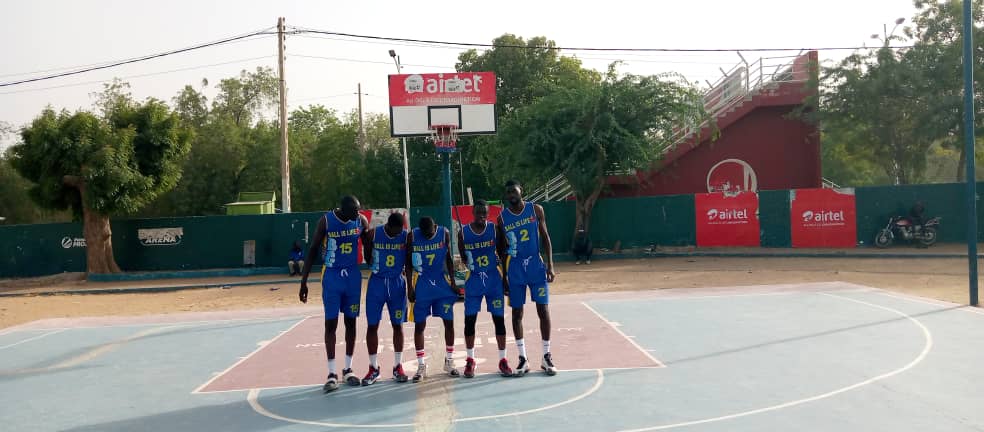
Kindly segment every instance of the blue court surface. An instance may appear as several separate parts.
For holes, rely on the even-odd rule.
[[[326,374],[319,307],[152,317],[40,321],[0,331],[0,431],[306,431],[310,430],[619,431],[681,430],[694,431],[975,431],[984,429],[984,311],[845,283],[815,284],[552,296],[554,331],[551,348],[561,373],[551,378],[539,372],[540,339],[535,311],[528,307],[525,324],[534,373],[521,378],[503,378],[493,374],[497,354],[487,313],[480,315],[479,356],[484,356],[476,379],[450,378],[440,374],[441,323],[434,318],[428,324],[429,377],[420,384],[390,381],[391,337],[382,332],[380,357],[384,379],[370,387],[343,387],[327,396],[320,390]],[[355,371],[360,377],[366,370],[363,323],[356,350]],[[404,325],[408,343],[404,358],[408,374],[413,374],[412,325]],[[517,349],[509,342],[509,360],[515,366]],[[463,367],[463,343],[457,346],[459,367]],[[462,305],[455,305],[459,327]],[[344,362],[339,344],[339,369]]]

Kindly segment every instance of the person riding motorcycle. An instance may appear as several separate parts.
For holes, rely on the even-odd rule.
[[[908,220],[914,227],[914,233],[918,236],[921,232],[924,221],[924,215],[925,209],[924,205],[922,201],[916,201],[914,205],[910,209],[909,213]]]

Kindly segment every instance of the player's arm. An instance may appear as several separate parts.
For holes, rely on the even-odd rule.
[[[459,254],[463,261],[466,260],[466,252],[464,244],[463,231],[463,226],[462,229],[458,231],[457,236],[458,241],[457,246]],[[467,266],[467,264],[469,263],[465,262]]]
[[[542,242],[547,261],[546,263],[547,271],[547,281],[552,283],[555,277],[552,252],[552,243],[548,233],[547,224],[545,220],[545,213],[543,209],[539,204],[534,204],[534,211],[538,220],[539,235]]]
[[[412,259],[413,247],[412,249],[413,241],[413,232],[411,231],[407,233],[406,242],[406,248],[405,267],[404,272],[407,283],[408,295],[408,299],[411,303],[415,301],[415,289],[413,275]]]
[[[445,261],[447,273],[449,276],[451,289],[456,296],[458,294],[458,290],[456,285],[456,281],[452,254],[450,245],[451,243],[451,236],[450,232],[446,229],[445,235],[446,253],[446,257]]]
[[[364,229],[363,234],[362,243],[363,247],[364,261],[369,265],[373,265],[372,258],[372,254],[374,246],[374,239],[375,229]]]
[[[504,294],[508,295],[509,291],[508,274],[506,264],[508,246],[506,242],[506,235],[503,226],[501,215],[497,217],[495,228],[495,236],[496,252],[499,258],[499,267],[501,265]]]
[[[306,303],[308,294],[307,280],[315,257],[319,255],[318,253],[319,249],[325,238],[326,226],[326,219],[324,216],[320,218],[313,237],[313,240],[310,245],[308,255],[308,259],[304,260],[304,267],[302,271],[302,278],[299,293],[299,298],[302,303]]]

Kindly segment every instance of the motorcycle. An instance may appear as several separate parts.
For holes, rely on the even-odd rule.
[[[924,247],[929,247],[937,242],[937,231],[941,218],[935,217],[928,220],[923,224],[921,229],[917,232],[915,227],[907,218],[900,216],[894,216],[890,218],[886,227],[879,231],[875,239],[875,246],[879,248],[885,248],[893,244],[896,239],[908,241],[916,241],[920,245]]]

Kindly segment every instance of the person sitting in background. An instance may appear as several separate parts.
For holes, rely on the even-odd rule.
[[[924,222],[924,215],[925,209],[924,204],[920,201],[916,201],[914,205],[910,209],[908,221],[914,225],[914,231],[917,235],[921,232],[922,226]]]
[[[289,272],[289,276],[300,275],[304,265],[303,256],[304,252],[298,241],[295,241],[291,249],[288,264]]]
[[[586,264],[591,264],[591,256],[593,249],[589,235],[583,227],[579,226],[573,241],[573,251],[576,261],[576,266],[581,263],[582,258],[584,258]]]

